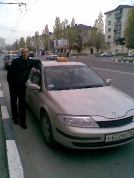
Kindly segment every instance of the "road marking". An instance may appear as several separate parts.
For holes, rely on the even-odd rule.
[[[3,92],[4,91],[0,91],[0,97],[4,97]]]
[[[9,116],[8,111],[6,106],[1,106],[1,109],[2,119],[9,119]]]
[[[1,102],[0,104],[1,105],[0,110],[1,108],[1,113],[3,124],[5,134],[6,142],[7,158],[8,162],[9,176],[11,178],[24,178],[24,174],[23,169],[20,158],[18,150],[13,134],[11,126],[10,127],[10,122],[6,122],[11,120],[10,119],[7,107]],[[0,88],[0,97],[1,101],[5,98],[4,97],[3,90],[2,92]],[[0,86],[1,88],[1,84],[0,82]],[[8,123],[8,125],[7,127],[7,123]],[[10,137],[9,135],[10,133]]]
[[[92,67],[93,69],[106,71],[119,73],[130,75],[134,75],[134,73],[125,72],[113,70],[100,68]]]
[[[7,154],[8,160],[9,170],[10,178],[24,178],[23,170],[20,159],[18,151],[16,144],[14,140],[8,140],[6,141],[7,149]]]

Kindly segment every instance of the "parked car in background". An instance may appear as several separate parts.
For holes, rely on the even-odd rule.
[[[34,52],[33,51],[29,51],[29,58],[34,58]]]
[[[19,54],[14,54],[12,58],[12,60],[20,57],[21,54],[17,53]]]
[[[36,73],[31,71],[27,85],[26,101],[32,109],[35,114],[40,121],[43,134],[46,145],[53,147],[57,141],[64,146],[76,149],[90,149],[105,148],[117,146],[130,142],[134,140],[134,99],[126,94],[115,88],[110,85],[110,79],[104,80],[94,72],[91,68],[86,65],[82,63],[76,62],[66,62],[66,59],[64,62],[56,61],[42,61],[41,70]]]
[[[11,54],[6,54],[3,59],[4,68],[7,70],[8,70],[11,64],[13,55]]]
[[[51,53],[46,55],[46,60],[57,60],[58,56],[58,55],[54,53]]]
[[[101,53],[100,56],[103,57],[113,57],[115,55],[111,52],[104,52],[106,53]]]

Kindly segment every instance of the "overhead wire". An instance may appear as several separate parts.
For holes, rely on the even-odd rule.
[[[15,19],[9,34],[8,33],[8,37],[5,39],[8,40],[8,41],[14,37],[16,30],[16,26],[19,21],[21,18],[23,11],[25,8],[22,10],[22,5],[20,4],[23,4],[18,2],[17,4],[19,4],[19,8],[15,17]],[[25,6],[26,8],[26,5]]]
[[[39,0],[34,1],[34,2],[27,10],[27,7],[30,3],[32,0],[29,0],[29,1],[25,7],[26,8],[21,9],[20,15],[19,16],[16,22],[11,31],[11,33],[15,33],[11,35],[10,34],[10,38],[12,38],[13,40],[14,34],[15,36],[17,30],[22,23],[26,15],[30,10],[37,2]],[[25,9],[25,13],[24,11]],[[8,40],[10,40],[9,38]]]
[[[26,10],[24,15],[21,20],[19,24],[16,28],[17,29],[18,29],[25,17],[28,12],[35,4],[38,0],[37,0],[29,7],[31,8],[26,9],[25,7],[25,11]],[[26,4],[28,5],[29,4],[31,0],[28,0],[30,1]]]

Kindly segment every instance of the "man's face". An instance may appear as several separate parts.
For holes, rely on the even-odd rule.
[[[23,49],[22,48],[21,54],[23,59],[26,60],[28,58],[29,54],[29,52],[27,48]]]

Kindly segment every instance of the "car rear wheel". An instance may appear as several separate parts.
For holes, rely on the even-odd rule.
[[[50,147],[54,147],[54,142],[52,128],[50,120],[48,115],[44,110],[41,115],[41,119],[42,123],[41,123],[44,140],[46,145]]]

